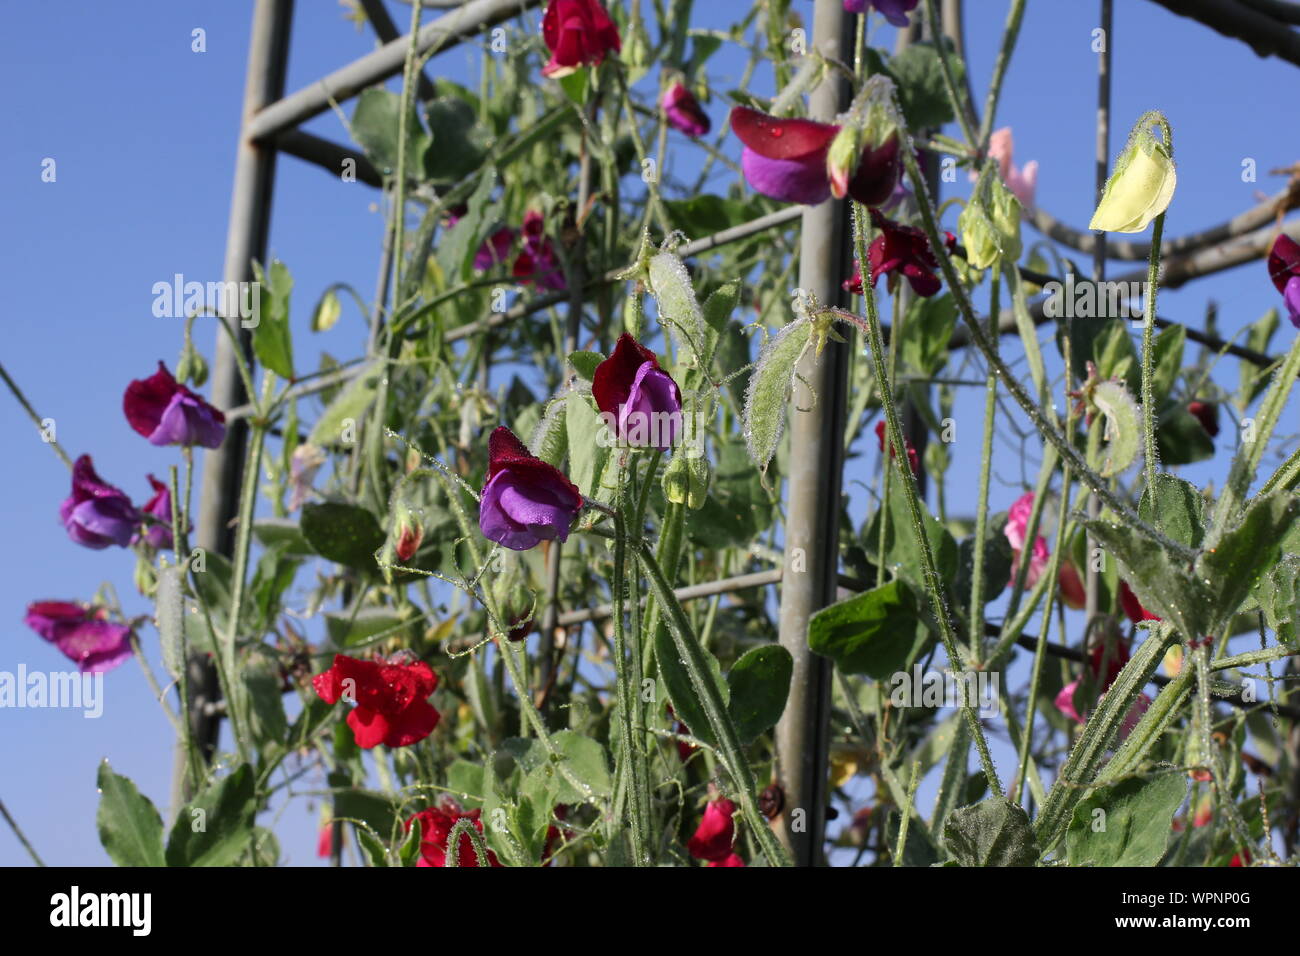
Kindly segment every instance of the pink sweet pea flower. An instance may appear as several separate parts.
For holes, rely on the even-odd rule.
[[[1028,162],[1022,170],[1013,163],[1013,154],[1014,144],[1012,132],[1008,126],[996,131],[991,135],[989,145],[989,156],[997,162],[1002,180],[1020,202],[1024,210],[1028,211],[1034,208],[1038,164],[1036,160]]]
[[[63,654],[76,663],[80,673],[102,673],[114,669],[131,656],[131,628],[123,624],[115,624],[107,620],[107,610],[100,608],[89,608],[76,603],[59,601],[42,601],[29,604],[24,622],[43,638],[56,646]]]
[[[722,861],[733,855],[733,845],[735,837],[734,815],[736,810],[734,802],[724,798],[718,798],[708,803],[699,826],[688,842],[688,851],[692,857],[703,860],[714,861]]]
[[[542,70],[543,75],[557,78],[567,75],[584,66],[598,66],[610,51],[620,52],[621,43],[616,26],[598,0],[551,0],[544,14],[542,25],[543,39],[552,56]]]
[[[682,82],[676,81],[665,90],[660,101],[660,106],[670,126],[691,137],[706,135],[711,129],[711,122],[694,95]]]
[[[174,379],[163,362],[159,360],[157,372],[148,378],[131,381],[124,394],[123,409],[130,426],[154,445],[197,445],[214,449],[221,445],[226,431],[224,414]]]
[[[142,536],[153,548],[166,549],[173,547],[173,537],[171,529],[172,504],[169,486],[156,479],[153,475],[149,474],[147,478],[153,490],[153,495],[139,511],[156,519],[156,523],[151,522],[146,525]]]

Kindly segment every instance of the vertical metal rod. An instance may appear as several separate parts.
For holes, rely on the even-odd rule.
[[[817,392],[817,402],[810,411],[792,411],[790,467],[785,535],[785,560],[779,616],[780,641],[794,657],[794,672],[788,704],[777,728],[778,782],[784,794],[780,833],[799,867],[822,863],[828,792],[828,728],[831,691],[831,663],[808,650],[807,633],[809,616],[836,599],[838,555],[837,537],[842,478],[848,344],[828,343],[819,361],[807,356],[799,371]],[[801,230],[799,286],[825,304],[842,303],[841,283],[850,266],[847,208],[844,202],[828,201],[804,211]],[[852,62],[853,18],[844,12],[841,0],[816,0],[812,44],[824,54],[844,62]],[[810,117],[827,121],[847,106],[849,88],[841,77],[831,72],[810,96]]]
[[[1103,47],[1098,60],[1098,83],[1095,180],[1096,200],[1100,202],[1106,184],[1109,161],[1109,131],[1110,119],[1113,0],[1101,0],[1100,13]],[[1090,638],[1092,624],[1097,616],[1101,584],[1100,575],[1092,558],[1096,545],[1095,540],[1089,536],[1085,591],[1085,642]],[[1105,280],[1107,234],[1103,231],[1095,235],[1093,270],[1093,280],[1099,283]],[[1093,494],[1088,501],[1088,515],[1094,519],[1100,515],[1100,502]]]
[[[272,143],[254,144],[246,134],[256,113],[283,95],[294,0],[258,0],[253,12],[240,138],[238,143],[223,278],[226,283],[253,281],[251,261],[266,256],[276,151]],[[247,426],[242,420],[231,423],[223,446],[206,453],[195,540],[198,548],[230,554],[235,532],[229,525],[237,510],[240,481],[244,463]],[[214,707],[220,695],[215,671],[203,657],[195,655],[189,662],[191,697],[190,720],[192,731],[205,759],[210,759],[217,746],[220,718]],[[231,409],[246,401],[231,340],[219,330],[211,368],[211,400],[218,408]],[[178,756],[176,776],[183,778],[184,756]],[[241,332],[244,350],[248,354],[248,331]]]

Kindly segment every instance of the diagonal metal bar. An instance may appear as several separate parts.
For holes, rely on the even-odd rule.
[[[392,42],[401,38],[401,31],[389,14],[383,0],[359,0],[360,5],[382,43]],[[425,101],[435,98],[437,94],[435,86],[421,68],[416,75],[417,93],[421,100]]]
[[[367,88],[397,75],[403,71],[408,45],[408,38],[400,37],[307,86],[266,105],[253,119],[247,130],[248,139],[261,141],[293,128],[328,110],[332,102],[340,103],[351,98]],[[432,50],[445,50],[476,35],[482,30],[496,25],[540,4],[542,0],[472,0],[457,9],[442,16],[420,29],[417,41],[417,55],[423,55]]]
[[[1259,57],[1275,56],[1300,67],[1300,34],[1276,19],[1235,0],[1151,0],[1174,13],[1194,20],[1227,37],[1244,40]]]

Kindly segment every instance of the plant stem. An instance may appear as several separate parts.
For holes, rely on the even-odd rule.
[[[2,800],[0,800],[0,814],[8,824],[21,844],[39,868],[47,866],[38,854],[14,819],[10,814]]]
[[[979,486],[974,535],[974,550],[971,583],[971,596],[968,614],[969,641],[973,658],[979,661],[984,635],[984,593],[985,548],[993,439],[996,411],[997,377],[991,371],[987,375]],[[990,306],[990,323],[995,322],[999,312],[999,270],[995,267],[991,275]]]
[[[0,375],[13,395],[42,433],[43,441],[44,437],[45,420],[35,410],[21,390],[5,369],[2,363],[0,363]],[[45,442],[50,445],[53,450],[68,468],[73,468],[73,461],[56,441],[52,438]]]
[[[1154,363],[1153,333],[1155,322],[1157,289],[1162,236],[1165,214],[1161,213],[1155,217],[1148,269],[1142,347],[1141,382],[1145,457],[1144,466],[1145,483],[1153,503],[1152,517],[1154,526],[1159,529],[1159,508],[1155,507],[1157,458],[1154,425],[1155,414],[1153,389]]]

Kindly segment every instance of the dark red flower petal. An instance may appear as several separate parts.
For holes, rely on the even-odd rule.
[[[730,121],[732,129],[743,144],[761,156],[769,159],[796,160],[821,150],[826,150],[839,130],[838,126],[800,118],[777,118],[747,107],[737,106],[731,110]]]

